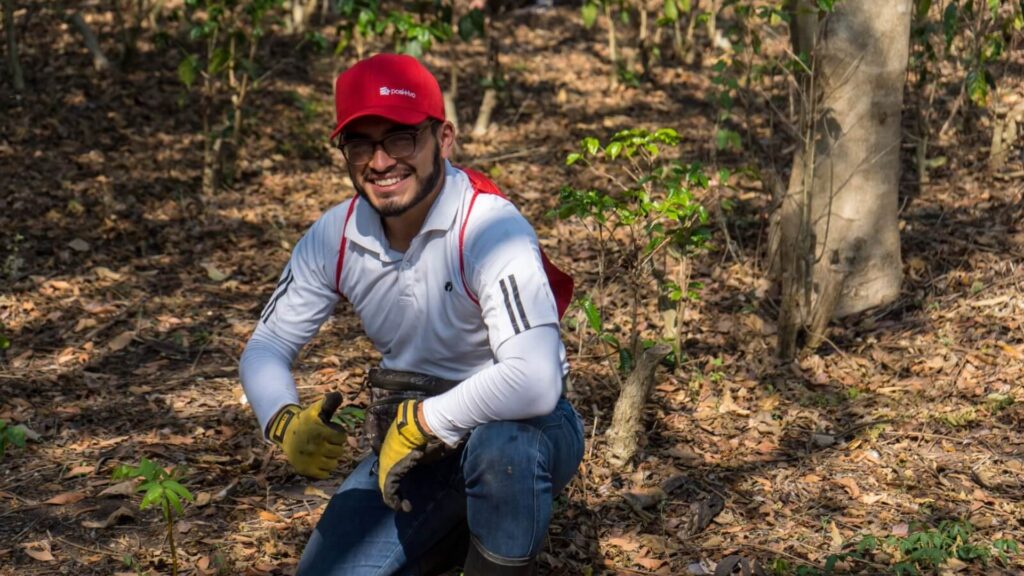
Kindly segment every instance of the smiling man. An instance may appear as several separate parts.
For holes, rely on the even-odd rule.
[[[296,472],[319,479],[330,476],[345,453],[345,430],[329,420],[341,401],[335,392],[302,408],[289,367],[300,348],[314,336],[342,296],[349,301],[381,357],[380,366],[369,371],[371,405],[367,408],[366,435],[373,450],[346,478],[326,508],[300,560],[299,575],[437,574],[459,563],[467,576],[536,575],[536,559],[547,533],[554,497],[573,478],[583,454],[582,425],[562,390],[568,368],[558,322],[571,297],[573,282],[547,260],[530,225],[490,181],[478,173],[449,164],[456,137],[454,125],[446,120],[440,88],[435,78],[413,57],[383,53],[359,62],[337,78],[335,94],[337,124],[334,133],[358,196],[329,209],[300,240],[243,353],[240,368],[243,387],[267,438],[280,446]]]

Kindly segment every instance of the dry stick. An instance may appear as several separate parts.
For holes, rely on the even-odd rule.
[[[614,20],[611,11],[612,2],[604,2],[604,10],[608,28],[608,40],[610,64],[609,88],[613,88],[617,86],[618,72],[617,68],[618,64],[616,41],[616,32]]]
[[[110,69],[111,65],[109,60],[103,52],[94,34],[91,29],[82,17],[81,13],[76,11],[70,18],[82,35],[86,46],[93,58],[93,66],[96,71],[104,72]]]
[[[20,63],[14,16],[14,0],[3,0],[3,21],[6,34],[8,62],[8,66],[13,80],[13,85],[16,92],[20,94],[25,91],[25,85],[22,70]]]

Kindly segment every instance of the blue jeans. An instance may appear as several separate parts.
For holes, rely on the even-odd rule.
[[[331,499],[305,549],[297,572],[302,576],[418,575],[418,559],[448,534],[468,521],[469,530],[480,546],[498,558],[518,560],[534,557],[542,549],[552,512],[553,497],[574,477],[583,454],[583,433],[581,420],[569,402],[563,397],[551,414],[527,420],[491,422],[475,428],[459,451],[434,463],[418,465],[401,481],[402,495],[414,506],[409,513],[395,512],[384,504],[378,487],[377,457],[371,454],[356,467]]]

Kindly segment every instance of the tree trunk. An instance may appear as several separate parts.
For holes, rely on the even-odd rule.
[[[797,0],[789,5],[795,8],[794,51],[810,55],[800,102],[800,121],[803,144],[796,150],[789,188],[779,208],[778,226],[769,244],[777,248],[782,294],[779,352],[786,359],[795,353],[795,335],[800,327],[809,328],[811,344],[822,341],[827,321],[891,302],[898,297],[902,275],[897,212],[899,175],[900,117],[909,45],[911,1],[901,0],[886,3],[838,2],[834,13],[819,21],[816,5],[808,0]]]
[[[93,66],[95,70],[101,72],[109,70],[111,66],[110,62],[103,51],[95,35],[82,16],[80,12],[76,12],[69,18],[79,30],[83,37],[84,43],[91,54],[93,58]]]
[[[652,388],[655,370],[660,362],[672,351],[672,347],[666,344],[659,344],[643,352],[624,384],[615,406],[611,425],[607,432],[609,447],[609,461],[616,466],[624,466],[632,460],[639,448],[639,439],[644,430],[643,409]]]
[[[20,64],[17,39],[14,18],[14,0],[3,0],[3,22],[6,34],[6,40],[9,71],[12,77],[12,83],[16,92],[20,94],[25,91],[24,78]]]
[[[502,81],[502,75],[497,35],[489,32],[487,36],[489,74],[488,81],[472,132],[476,136],[485,135],[490,126],[492,114],[498,103],[498,88]],[[489,18],[487,24],[488,28],[490,24]]]

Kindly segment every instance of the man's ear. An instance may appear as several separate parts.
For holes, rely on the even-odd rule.
[[[449,159],[454,152],[456,137],[456,127],[449,121],[445,121],[440,127],[438,133],[438,139],[440,146],[442,158]]]

